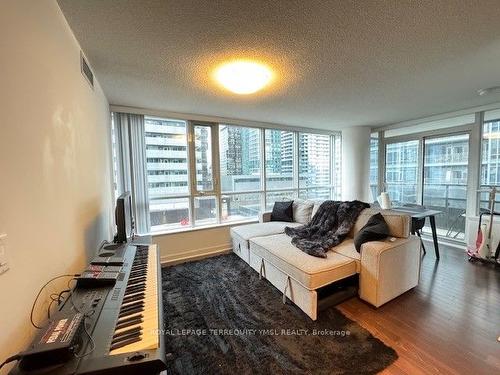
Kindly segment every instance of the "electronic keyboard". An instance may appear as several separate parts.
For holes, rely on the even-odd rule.
[[[56,353],[45,350],[47,346],[36,341],[27,349],[31,352],[37,353],[38,357],[28,357],[21,359],[17,366],[12,370],[10,374],[51,374],[58,375],[81,374],[160,374],[166,369],[166,360],[165,347],[162,334],[162,320],[161,269],[156,245],[142,245],[124,244],[110,255],[108,251],[93,259],[86,272],[117,272],[114,284],[95,282],[87,282],[77,285],[60,309],[53,315],[52,322],[68,317],[83,315],[83,329],[79,329],[79,342],[72,345],[72,355],[61,360]],[[42,361],[38,352],[43,353]],[[106,269],[112,265],[112,271]]]

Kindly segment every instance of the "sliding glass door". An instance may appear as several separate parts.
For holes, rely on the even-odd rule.
[[[419,140],[410,140],[401,142],[386,144],[386,150],[385,173],[385,186],[391,200],[395,205],[399,205],[411,203],[414,204],[419,202],[418,195],[418,175],[419,153]]]
[[[416,135],[412,138],[395,139],[385,143],[385,188],[394,206],[401,206],[409,204],[418,204],[430,209],[438,210],[443,213],[436,216],[436,223],[438,236],[450,239],[463,241],[465,237],[465,217],[467,198],[466,187],[467,189],[469,151],[469,132],[433,136]],[[430,229],[427,225],[423,231],[430,234]]]
[[[429,138],[424,138],[424,164],[423,205],[431,209],[440,210],[444,213],[435,217],[438,235],[453,239],[463,240],[465,231],[466,195],[468,172],[469,146],[469,134],[454,135]],[[424,231],[430,233],[430,228],[426,227]]]

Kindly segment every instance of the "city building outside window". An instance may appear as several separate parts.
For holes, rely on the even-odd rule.
[[[183,121],[145,117],[145,135],[149,208],[152,229],[156,228],[166,230],[186,227],[190,227],[190,206],[189,202],[190,190],[188,170],[189,170],[187,132],[187,123]]]
[[[239,221],[258,217],[261,206],[262,179],[261,166],[261,148],[260,129],[220,124],[219,129],[219,151],[221,191],[221,222]]]

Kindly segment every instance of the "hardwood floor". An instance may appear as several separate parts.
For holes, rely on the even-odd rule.
[[[419,286],[394,300],[376,309],[356,298],[351,299],[337,306],[343,313],[363,326],[397,351],[399,357],[397,361],[383,372],[383,374],[500,374],[500,342],[496,341],[500,334],[500,269],[477,263],[469,263],[461,249],[440,245],[441,260],[436,262],[432,245],[426,243],[427,253],[423,258]]]

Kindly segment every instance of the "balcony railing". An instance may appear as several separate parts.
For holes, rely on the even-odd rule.
[[[439,236],[451,239],[464,241],[465,237],[465,217],[467,201],[466,184],[452,184],[426,183],[424,186],[424,192],[423,203],[426,208],[442,211],[444,213],[436,216],[436,227]],[[424,228],[424,233],[432,233],[427,222]]]

